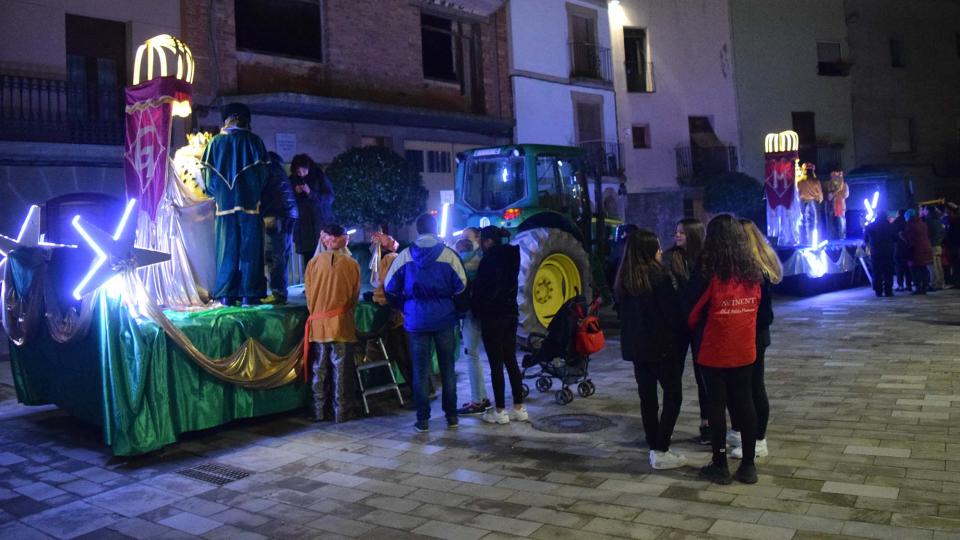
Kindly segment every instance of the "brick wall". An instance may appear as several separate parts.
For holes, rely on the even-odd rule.
[[[510,79],[507,9],[506,5],[499,9],[491,19],[491,24],[484,27],[483,44],[484,89],[487,113],[500,118],[513,118],[513,109]]]
[[[191,48],[196,64],[196,72],[194,80],[194,102],[203,105],[211,103],[218,95],[231,95],[237,93],[237,58],[233,4],[233,0],[214,0],[214,14],[210,20],[209,1],[181,0],[181,28],[182,38]],[[214,63],[213,46],[210,37],[212,26],[217,55]]]
[[[313,62],[236,50],[234,4],[233,0],[213,0],[213,22],[219,69],[219,95],[291,92],[464,112],[468,107],[458,85],[424,80],[422,76],[420,10],[405,0],[380,0],[376,2],[357,2],[353,0],[322,0],[324,62]],[[507,119],[512,115],[509,94],[505,10],[501,9],[488,23],[479,25],[483,49],[484,103],[488,115]],[[197,104],[209,103],[216,93],[209,30],[209,3],[182,0],[182,24],[184,40],[191,46],[198,65],[195,93]]]

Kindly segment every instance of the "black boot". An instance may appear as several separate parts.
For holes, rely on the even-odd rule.
[[[717,484],[726,485],[730,484],[733,481],[728,467],[726,463],[722,464],[718,464],[715,462],[711,462],[711,463],[701,468],[699,473],[701,478],[708,480]]]

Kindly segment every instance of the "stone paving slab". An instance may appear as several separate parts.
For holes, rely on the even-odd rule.
[[[770,400],[769,457],[758,459],[759,484],[716,486],[697,479],[696,468],[710,458],[705,448],[692,443],[698,422],[695,384],[689,367],[684,376],[684,404],[674,437],[674,449],[688,456],[691,467],[667,472],[652,471],[648,465],[632,369],[620,360],[616,332],[611,332],[608,349],[594,358],[591,369],[598,393],[562,407],[534,389],[527,403],[532,418],[565,413],[597,414],[611,420],[614,426],[589,434],[556,434],[537,431],[528,423],[491,426],[466,416],[457,431],[446,431],[437,402],[429,434],[412,432],[413,412],[401,411],[339,425],[308,423],[295,414],[246,421],[187,436],[184,441],[147,456],[125,459],[112,457],[100,444],[100,433],[52,407],[23,407],[12,400],[0,401],[0,538],[362,538],[541,539],[658,538],[761,538],[765,539],[892,538],[946,539],[960,537],[960,315],[960,291],[949,290],[922,297],[876,298],[865,288],[802,299],[778,298],[766,379]],[[254,475],[219,487],[179,475],[176,471],[207,461],[243,467]],[[464,366],[459,363],[461,403],[470,394]]]

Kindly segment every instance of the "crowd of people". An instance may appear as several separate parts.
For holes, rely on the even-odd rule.
[[[718,214],[705,225],[694,218],[678,221],[673,246],[664,253],[654,232],[627,224],[613,250],[608,273],[621,323],[621,355],[632,363],[650,466],[655,470],[685,467],[687,459],[670,448],[682,402],[682,377],[688,352],[692,352],[700,415],[698,443],[712,446],[712,459],[699,473],[716,483],[757,483],[755,457],[767,455],[766,432],[770,409],[764,384],[764,366],[773,318],[771,287],[784,277],[780,260],[754,222]],[[249,109],[227,106],[224,131],[211,142],[204,161],[224,182],[207,181],[217,202],[218,273],[217,296],[227,306],[241,297],[244,305],[256,304],[265,293],[262,248],[264,233],[271,253],[269,283],[276,303],[287,300],[286,263],[293,245],[305,261],[304,285],[309,312],[305,342],[320,344],[307,369],[314,397],[311,413],[315,419],[347,419],[353,378],[341,374],[353,356],[357,335],[353,311],[360,297],[360,269],[347,248],[348,232],[332,221],[333,188],[330,181],[307,155],[294,156],[288,178],[276,154],[267,155],[260,140],[249,131]],[[404,330],[411,358],[403,376],[410,382],[416,413],[415,431],[430,430],[433,357],[439,369],[442,407],[448,429],[457,429],[460,415],[479,414],[482,421],[499,425],[530,420],[523,402],[522,375],[517,359],[519,248],[504,241],[510,233],[497,227],[467,228],[451,249],[438,235],[438,220],[429,212],[416,219],[417,240],[401,252],[395,239],[383,232],[373,235],[374,250],[386,252],[375,261],[373,301],[393,309],[392,320]],[[886,213],[865,229],[876,296],[893,296],[894,287],[917,295],[960,284],[960,218],[956,204]],[[471,392],[471,400],[458,408],[455,361],[463,350]],[[233,159],[263,152],[263,172]],[[488,396],[479,347],[486,349],[494,400]],[[727,457],[742,460],[735,474],[731,475]],[[506,407],[506,382],[510,382],[512,407]]]
[[[332,182],[309,156],[300,153],[292,158],[289,177],[283,168],[281,156],[267,151],[261,138],[251,130],[251,110],[242,103],[230,103],[222,108],[223,128],[205,148],[201,162],[205,190],[216,202],[216,231],[217,275],[211,293],[222,305],[231,306],[239,302],[244,306],[258,305],[266,295],[268,284],[275,303],[285,303],[287,298],[287,265],[293,247],[303,258],[304,265],[314,256],[323,225],[333,221],[334,192]],[[262,269],[268,267],[269,280]]]
[[[782,268],[777,256],[753,222],[719,214],[705,226],[695,219],[682,219],[677,225],[673,246],[664,253],[654,232],[644,229],[628,228],[613,286],[621,323],[621,352],[623,359],[632,363],[640,400],[641,416],[652,469],[675,469],[687,465],[686,457],[671,450],[672,436],[682,403],[682,379],[687,353],[691,348],[700,404],[700,433],[697,441],[712,446],[712,461],[700,470],[702,476],[717,483],[730,483],[733,478],[748,484],[758,481],[754,457],[767,455],[765,434],[769,411],[763,376],[765,348],[771,343],[769,329],[773,316],[770,287],[782,279]],[[731,476],[727,456],[742,459],[739,469]],[[726,410],[730,409],[731,429],[726,428]],[[662,392],[662,403],[658,398],[658,385]]]
[[[954,202],[936,205],[923,206],[918,209],[893,210],[881,213],[865,230],[865,239],[870,257],[874,291],[877,297],[893,297],[895,291],[908,291],[915,295],[923,295],[946,288],[960,286],[960,211]]]

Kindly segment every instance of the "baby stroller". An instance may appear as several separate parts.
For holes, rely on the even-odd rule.
[[[522,364],[524,379],[536,379],[536,387],[542,394],[552,389],[554,377],[561,381],[561,389],[555,392],[555,401],[562,406],[570,403],[574,398],[570,385],[577,384],[577,390],[581,397],[588,397],[594,394],[596,389],[589,377],[590,354],[601,349],[603,345],[603,334],[599,326],[597,315],[601,301],[599,297],[588,305],[584,296],[576,296],[563,304],[548,325],[547,334],[531,333],[520,347],[525,353]],[[524,383],[524,394],[530,391]]]

